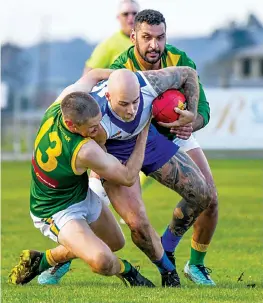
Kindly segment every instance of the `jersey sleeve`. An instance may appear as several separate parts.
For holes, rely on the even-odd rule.
[[[94,68],[107,68],[110,66],[111,56],[111,51],[108,46],[107,43],[107,41],[106,41],[97,45],[93,52],[92,53],[90,58],[85,62],[85,66],[87,67]]]
[[[158,95],[158,93],[157,93],[144,75],[142,71],[138,71],[135,73],[139,81],[142,93],[147,95],[153,97],[153,99],[157,97]]]
[[[126,68],[124,64],[126,62],[123,60],[123,56],[121,55],[116,59],[115,60],[110,66],[110,69],[122,69]]]
[[[208,101],[207,101],[205,93],[202,85],[199,78],[200,95],[199,98],[198,109],[198,113],[202,116],[204,120],[204,124],[203,127],[207,125],[210,119],[210,109]],[[193,60],[191,60],[185,53],[181,56],[180,61],[180,66],[187,66],[191,67],[196,70],[196,66]]]

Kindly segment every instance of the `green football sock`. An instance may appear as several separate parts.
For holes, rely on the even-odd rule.
[[[128,273],[131,269],[131,265],[128,261],[120,259],[119,260],[121,267],[120,274],[124,274]]]
[[[191,253],[189,263],[191,265],[204,265],[204,259],[207,252],[207,251],[209,244],[202,244],[195,242],[192,238],[191,243]]]
[[[202,252],[198,251],[191,247],[191,252],[189,264],[192,265],[204,265],[204,259],[207,252]]]
[[[57,263],[54,261],[52,256],[50,250],[48,250],[44,253],[39,266],[39,271],[42,272],[56,265]]]

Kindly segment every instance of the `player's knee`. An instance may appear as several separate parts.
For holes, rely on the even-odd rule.
[[[106,276],[114,274],[112,273],[114,265],[114,261],[113,254],[112,254],[109,252],[99,252],[93,260],[90,265],[92,269],[93,272],[101,274]]]
[[[115,240],[110,246],[111,250],[114,252],[121,250],[125,245],[125,239],[123,235],[124,234],[117,236]]]
[[[212,204],[215,196],[214,193],[214,187],[208,184],[206,184],[204,188],[204,191],[202,195],[201,196],[201,205],[200,205],[202,210],[204,210],[208,209],[211,204],[211,202]]]
[[[143,211],[139,213],[138,216],[134,217],[127,223],[130,229],[133,234],[140,238],[143,237],[148,232],[150,225],[149,221],[146,215],[145,211]]]
[[[217,216],[218,212],[218,199],[217,192],[215,187],[213,187],[211,193],[211,200],[207,208],[206,209],[206,214],[210,217],[212,217]]]

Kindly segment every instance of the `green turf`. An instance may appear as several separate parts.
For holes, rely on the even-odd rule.
[[[2,163],[2,302],[129,302],[158,302],[162,303],[183,302],[262,302],[263,295],[262,290],[262,196],[263,169],[262,161],[252,160],[216,160],[210,162],[218,189],[220,205],[219,209],[220,213],[219,222],[215,236],[206,257],[206,265],[213,269],[212,276],[218,286],[214,288],[199,287],[183,278],[182,269],[189,256],[191,231],[187,233],[177,249],[177,265],[182,283],[182,289],[160,289],[160,278],[157,270],[137,248],[131,242],[128,228],[123,226],[127,241],[125,248],[118,255],[123,256],[135,264],[141,265],[141,272],[151,279],[159,287],[155,289],[126,289],[116,277],[104,277],[93,274],[81,260],[74,260],[71,270],[59,286],[38,286],[35,280],[25,286],[7,285],[7,275],[12,266],[16,264],[21,250],[28,248],[42,250],[55,245],[50,240],[45,238],[33,227],[29,214],[29,163]],[[172,191],[163,188],[157,183],[145,190],[144,198],[150,219],[157,231],[161,234],[171,217],[171,212],[178,198]],[[242,281],[237,282],[238,278],[244,272]],[[248,284],[255,284],[255,288],[247,287]]]

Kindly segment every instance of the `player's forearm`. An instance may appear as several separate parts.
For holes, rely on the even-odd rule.
[[[188,68],[188,75],[183,85],[184,93],[185,96],[187,101],[187,109],[195,115],[196,118],[197,116],[197,110],[199,98],[199,95],[200,91],[198,78],[197,74],[195,70],[191,68]]]
[[[81,76],[84,76],[88,74],[88,73],[93,69],[85,65],[83,72],[83,75]]]
[[[203,116],[198,113],[196,118],[192,125],[193,129],[193,132],[200,130],[202,127],[203,129],[204,124],[204,120]]]
[[[108,79],[110,75],[114,70],[108,69],[98,68],[97,68],[90,70],[88,73],[89,77],[90,75],[93,81],[97,81],[96,84],[99,81],[103,80],[107,80]]]
[[[133,185],[136,180],[143,164],[144,159],[145,155],[145,149],[147,140],[147,136],[140,135],[137,139],[135,147],[131,155],[126,164],[128,175],[127,177],[129,182],[130,181]]]
[[[79,87],[80,90],[85,92],[88,93],[92,90],[92,89],[99,81],[108,79],[113,70],[107,69],[92,69],[87,73],[79,80],[74,84]]]
[[[199,85],[198,78],[197,74],[195,70],[189,67],[184,66],[180,67],[172,66],[174,67],[169,67],[159,70],[149,71],[145,71],[144,74],[147,79],[154,89],[158,95],[167,90],[172,88],[177,89],[183,88],[186,99],[187,99],[188,109],[191,112],[196,116],[197,114],[197,109],[199,97]]]
[[[102,153],[101,149],[96,149],[96,151],[91,154],[91,150],[86,157],[85,155],[82,157],[89,160],[85,163],[85,167],[89,167],[91,169],[106,180],[120,185],[127,186],[132,186],[137,179],[143,163],[145,151],[146,139],[145,137],[143,138],[139,138],[131,155],[126,164],[127,165],[123,164],[112,155],[107,153]]]

